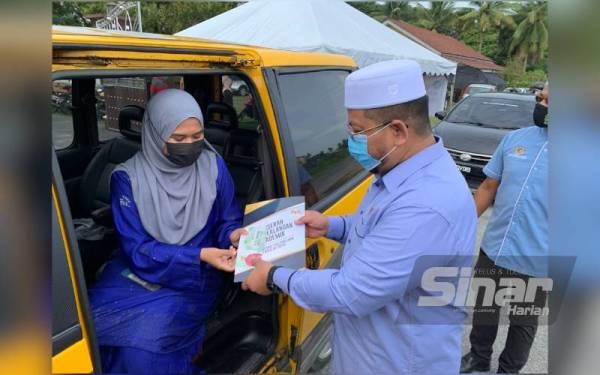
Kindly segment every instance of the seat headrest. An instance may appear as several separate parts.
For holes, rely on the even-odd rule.
[[[238,128],[238,119],[236,110],[231,106],[225,103],[212,103],[208,105],[206,112],[206,121],[208,126],[220,127],[225,128],[230,131]],[[214,114],[221,114],[221,119],[219,120],[214,119]]]
[[[118,120],[120,133],[127,138],[135,141],[140,142],[141,140],[141,132],[137,130],[131,128],[131,121],[136,121],[142,123],[145,109],[136,105],[126,105],[120,110]]]

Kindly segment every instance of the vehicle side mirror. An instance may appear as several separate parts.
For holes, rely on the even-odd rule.
[[[447,112],[445,111],[440,111],[435,113],[435,117],[439,119],[440,120],[445,120],[443,119],[447,116]]]

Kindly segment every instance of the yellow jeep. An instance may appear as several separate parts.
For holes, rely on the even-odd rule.
[[[205,136],[226,161],[236,186],[236,196],[241,206],[261,200],[304,194],[309,208],[332,214],[350,213],[355,210],[368,185],[368,176],[347,153],[343,91],[344,78],[355,68],[354,61],[346,56],[283,51],[187,38],[139,33],[120,33],[86,28],[54,27],[52,35],[53,51],[52,135],[53,269],[53,347],[52,370],[56,373],[81,373],[100,372],[98,348],[86,290],[118,244],[111,222],[109,180],[112,169],[139,150],[141,121],[146,103],[153,93],[171,87],[184,89],[196,98],[205,116]],[[261,296],[242,291],[236,283],[228,282],[208,321],[204,350],[196,359],[209,373],[304,372],[316,369],[328,359],[330,316],[302,310],[287,296]],[[322,238],[307,241],[306,267],[312,269],[337,267],[341,258],[340,243]]]

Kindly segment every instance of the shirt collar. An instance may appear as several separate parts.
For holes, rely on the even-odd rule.
[[[388,191],[391,191],[400,185],[410,176],[417,171],[425,167],[443,155],[445,151],[442,139],[436,136],[435,137],[436,143],[425,148],[414,155],[407,160],[397,165],[384,175],[377,175],[374,184],[380,187],[382,182]]]

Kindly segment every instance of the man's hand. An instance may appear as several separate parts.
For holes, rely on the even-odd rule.
[[[266,262],[259,258],[254,263],[254,269],[242,284],[242,289],[251,291],[261,295],[269,295],[273,293],[268,289],[267,284],[267,280],[268,274],[272,266],[271,262]]]
[[[200,254],[200,260],[205,262],[209,264],[217,269],[227,272],[233,272],[235,269],[235,263],[237,251],[233,246],[229,250],[216,248],[202,248]]]
[[[297,219],[294,224],[300,225],[304,224],[306,229],[306,233],[307,237],[312,238],[316,238],[321,237],[326,235],[329,227],[329,221],[326,215],[324,215],[317,211],[307,210],[302,218]]]
[[[239,228],[230,233],[230,238],[231,244],[236,247],[240,246],[239,245],[239,242],[241,235],[247,235],[248,233],[246,229],[244,228]]]

